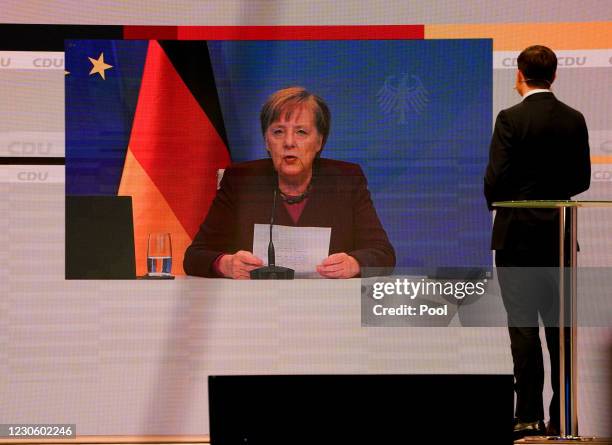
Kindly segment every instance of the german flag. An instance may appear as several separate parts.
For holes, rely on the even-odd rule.
[[[197,232],[199,225],[207,213],[216,192],[217,171],[228,166],[231,161],[211,64],[206,42],[149,41],[141,84],[118,193],[132,196],[134,214],[137,275],[146,273],[147,235],[154,232],[171,232],[173,247],[173,274],[182,274],[183,254]]]

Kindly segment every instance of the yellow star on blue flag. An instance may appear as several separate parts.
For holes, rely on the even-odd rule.
[[[103,51],[98,58],[99,59],[95,59],[88,57],[89,60],[93,65],[91,70],[89,74],[92,75],[97,73],[101,76],[104,81],[105,79],[105,70],[112,68],[114,66],[107,64],[104,60],[104,56]]]

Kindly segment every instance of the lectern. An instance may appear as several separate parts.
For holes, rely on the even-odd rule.
[[[560,384],[560,439],[576,441],[592,441],[593,439],[578,436],[577,393],[577,249],[577,212],[579,207],[612,207],[612,201],[531,200],[527,201],[513,201],[493,202],[493,207],[544,209],[559,209],[559,296],[560,300],[559,309],[559,342],[560,352],[559,356]],[[570,229],[568,234],[566,228],[568,224]]]

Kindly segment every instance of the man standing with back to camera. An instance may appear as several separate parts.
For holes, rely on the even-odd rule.
[[[559,261],[558,209],[533,209],[499,208],[496,212],[492,236],[492,249],[496,251],[495,261],[504,305],[507,312],[515,381],[516,401],[514,432],[515,439],[529,435],[558,435],[560,418],[559,393],[558,271]],[[556,74],[557,59],[552,49],[537,45],[526,48],[519,54],[515,88],[522,97],[521,103],[499,112],[491,142],[489,160],[484,179],[484,193],[490,209],[493,202],[512,200],[566,200],[588,189],[590,182],[590,162],[587,127],[583,115],[558,100],[550,90]],[[538,323],[538,313],[544,322],[546,341],[551,362],[551,380],[553,395],[549,409],[550,423],[544,428],[543,396],[544,370]]]

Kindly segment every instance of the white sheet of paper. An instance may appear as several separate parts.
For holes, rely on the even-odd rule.
[[[275,249],[275,260],[276,265],[294,269],[296,278],[321,278],[315,268],[329,255],[331,228],[319,227],[298,227],[274,225],[273,230],[273,241]],[[268,259],[269,225],[261,224],[254,224],[254,232],[253,253],[267,264]]]

